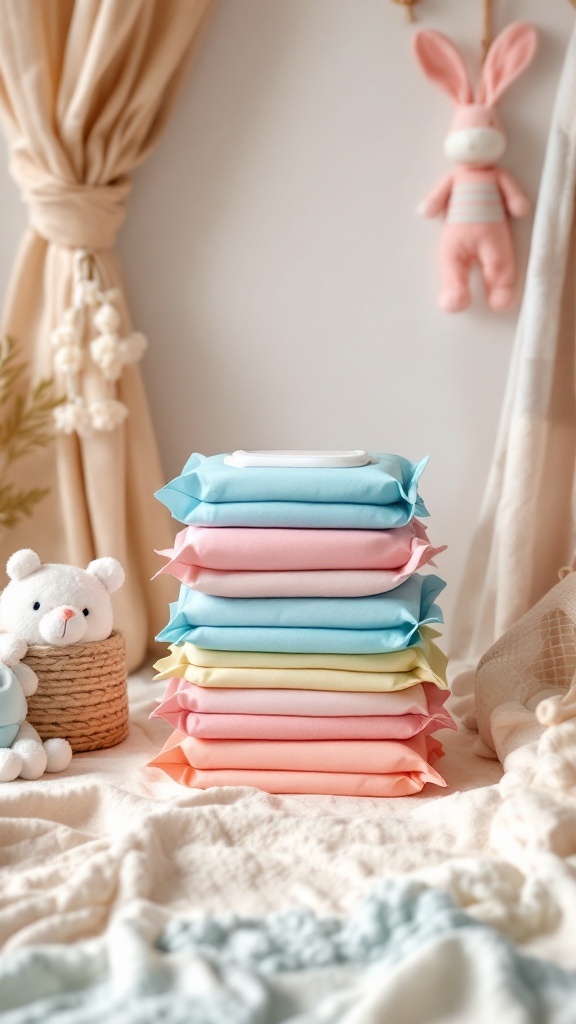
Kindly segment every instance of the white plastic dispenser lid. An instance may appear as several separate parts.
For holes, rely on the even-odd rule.
[[[295,450],[258,450],[252,451],[238,450],[224,458],[225,464],[239,468],[255,467],[276,468],[336,468],[359,467],[369,464],[372,460],[370,455],[364,450],[339,451]]]

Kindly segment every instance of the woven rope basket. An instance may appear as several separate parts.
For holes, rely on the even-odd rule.
[[[43,740],[55,737],[68,738],[74,752],[96,750],[111,747],[125,739],[128,733],[128,706],[126,684],[125,642],[122,634],[114,631],[107,640],[75,644],[65,648],[53,646],[30,646],[24,661],[39,677],[38,691],[28,699],[28,720],[37,730]]]

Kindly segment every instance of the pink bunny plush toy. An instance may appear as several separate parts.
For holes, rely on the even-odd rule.
[[[518,22],[510,25],[495,39],[487,54],[476,99],[461,54],[451,40],[436,31],[421,30],[413,38],[414,55],[426,75],[451,97],[456,106],[453,122],[444,145],[445,154],[456,164],[456,168],[442,179],[419,207],[419,212],[428,217],[445,216],[440,253],[442,285],[440,304],[445,311],[456,312],[466,309],[470,303],[469,276],[472,265],[477,262],[481,268],[489,306],[496,311],[504,311],[514,306],[516,269],[509,217],[522,218],[530,212],[531,204],[514,178],[496,165],[505,150],[506,140],[496,107],[505,91],[531,61],[537,46],[537,35],[533,25]]]

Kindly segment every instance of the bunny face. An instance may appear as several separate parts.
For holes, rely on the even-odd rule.
[[[517,22],[510,25],[494,40],[484,63],[476,98],[462,56],[450,39],[438,32],[425,30],[416,33],[413,42],[415,56],[426,76],[442,89],[456,104],[455,118],[444,146],[445,153],[451,160],[471,166],[485,167],[493,165],[503,154],[506,144],[504,133],[495,109],[505,91],[531,61],[537,46],[536,30],[528,23]]]
[[[450,133],[444,141],[444,154],[453,162],[473,167],[490,167],[497,163],[505,151],[506,147],[506,140],[504,134],[494,129],[478,127],[465,129]]]
[[[478,167],[490,166],[496,163],[504,153],[506,146],[506,139],[498,116],[494,108],[478,103],[471,103],[457,106],[451,128],[444,144],[444,152],[449,159],[458,163]]]

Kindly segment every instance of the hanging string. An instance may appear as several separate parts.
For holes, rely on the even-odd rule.
[[[483,0],[483,21],[481,45],[482,53],[482,60],[484,61],[493,40],[493,18],[494,4],[493,0]],[[413,24],[416,19],[413,8],[420,0],[393,0],[391,1],[405,8],[408,22]],[[576,7],[576,0],[568,0],[572,7]]]
[[[483,0],[483,14],[482,37],[481,41],[482,59],[483,63],[486,58],[489,49],[493,40],[493,0]]]
[[[406,9],[407,21],[410,23],[414,23],[416,19],[414,13],[413,8],[420,0],[393,0],[393,2],[402,6]]]

